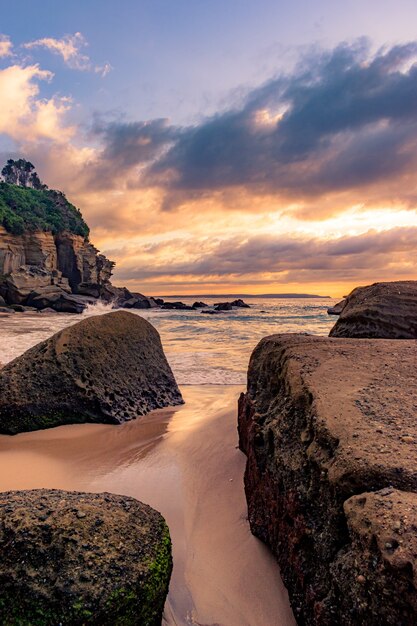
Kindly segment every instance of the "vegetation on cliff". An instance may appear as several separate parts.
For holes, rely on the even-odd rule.
[[[17,161],[9,160],[2,171],[4,181],[0,183],[0,224],[9,232],[18,235],[28,231],[44,230],[56,234],[65,230],[88,238],[89,229],[78,209],[68,201],[62,192],[48,189],[46,185],[42,184],[31,163],[21,159]]]

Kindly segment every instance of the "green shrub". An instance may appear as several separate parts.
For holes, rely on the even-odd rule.
[[[21,234],[26,231],[33,231],[37,230],[50,231],[55,234],[59,233],[65,230],[88,238],[89,229],[82,217],[81,212],[75,206],[71,204],[61,192],[47,189],[38,190],[7,183],[0,181],[0,224],[9,232],[16,234]]]

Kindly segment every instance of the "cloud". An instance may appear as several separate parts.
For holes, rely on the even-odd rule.
[[[164,122],[162,130],[159,119],[128,124],[121,122],[101,126],[99,133],[105,144],[101,161],[96,165],[107,175],[106,166],[116,154],[113,171],[114,179],[126,168],[135,168],[136,185],[161,187],[166,193],[164,208],[169,210],[208,194],[243,188],[254,196],[274,194],[277,199],[287,203],[316,204],[313,216],[320,215],[320,207],[316,200],[348,193],[352,201],[372,204],[395,201],[416,205],[417,183],[413,174],[417,162],[417,42],[382,49],[371,55],[367,41],[361,40],[352,44],[344,43],[330,51],[315,52],[302,60],[291,74],[280,76],[249,92],[240,104],[192,126],[178,127]],[[145,127],[147,131],[148,150],[138,140]]]
[[[54,54],[60,55],[63,59],[66,65],[72,69],[83,71],[92,71],[99,74],[103,77],[107,75],[112,68],[110,64],[106,62],[103,66],[93,65],[88,55],[81,51],[88,45],[86,39],[79,31],[72,35],[67,35],[60,39],[50,37],[39,39],[22,45],[25,49],[43,48],[48,50]]]
[[[259,235],[247,238],[235,237],[218,242],[208,241],[192,242],[181,240],[160,243],[153,246],[143,247],[138,254],[137,267],[126,260],[118,272],[119,280],[154,282],[165,282],[174,278],[183,284],[187,281],[245,283],[304,283],[341,281],[386,279],[387,274],[393,277],[409,277],[417,272],[417,261],[412,257],[417,246],[417,227],[399,228],[381,232],[370,231],[361,235],[325,240],[314,237],[302,237],[291,234],[276,236]],[[128,259],[134,255],[133,250],[124,250],[123,255]]]
[[[2,58],[7,57],[12,55],[12,51],[13,45],[10,39],[7,35],[1,34],[0,35],[0,58]]]
[[[39,97],[39,90],[38,81],[51,81],[53,73],[41,69],[37,64],[24,67],[13,65],[0,70],[0,91],[2,95],[0,101],[0,132],[5,134],[14,140],[25,143],[32,142],[42,139],[50,139],[59,143],[67,141],[73,134],[73,128],[63,125],[63,117],[69,108],[69,99],[53,97],[49,99],[43,99]]]

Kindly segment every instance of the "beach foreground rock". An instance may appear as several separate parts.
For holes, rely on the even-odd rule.
[[[0,432],[10,434],[71,423],[97,422],[102,423],[119,423],[133,419],[154,409],[181,404],[183,400],[171,370],[165,357],[158,332],[150,323],[137,315],[123,311],[88,318],[61,331],[49,339],[35,346],[7,365],[0,371]]]
[[[54,624],[70,625],[99,624],[111,626],[115,624],[153,626],[160,626],[172,568],[171,545],[168,528],[162,516],[152,508],[132,498],[110,494],[91,494],[53,490],[35,490],[0,493],[0,551],[2,566],[0,570],[0,611],[3,624],[50,626]]]
[[[275,335],[262,340],[253,353],[249,365],[247,393],[239,400],[239,423],[240,445],[248,457],[245,478],[245,488],[252,532],[268,544],[277,557],[298,623],[317,626],[406,625],[417,623],[417,548],[415,530],[417,523],[417,457],[416,382],[417,344],[413,341],[333,339],[303,335]]]
[[[411,339],[417,339],[417,281],[398,281],[394,282],[375,283],[369,286],[356,288],[348,295],[340,312],[340,316],[330,332],[331,337],[362,338]]]

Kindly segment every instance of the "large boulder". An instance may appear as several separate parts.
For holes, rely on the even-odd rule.
[[[409,625],[417,623],[417,551],[415,535],[417,524],[417,370],[417,343],[413,341],[334,339],[304,335],[275,335],[262,340],[253,353],[249,365],[247,393],[239,399],[240,447],[248,457],[245,475],[245,487],[251,531],[270,546],[278,561],[298,623],[307,626],[380,626]]]
[[[164,354],[158,332],[151,324],[137,315],[123,311],[88,318],[61,331],[49,339],[35,346],[13,361],[6,365],[0,373],[0,432],[11,434],[71,423],[95,422],[104,423],[119,423],[133,419],[154,409],[182,403],[182,397]]]
[[[0,611],[2,624],[33,626],[98,624],[109,626],[116,624],[130,626],[160,626],[172,567],[171,546],[168,528],[162,516],[152,508],[130,497],[108,494],[91,494],[53,490],[35,490],[0,493]]]
[[[335,325],[330,332],[330,337],[363,338],[412,339],[417,339],[417,281],[399,281],[393,282],[376,283],[369,286],[355,288],[347,297],[346,302]]]

